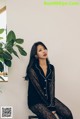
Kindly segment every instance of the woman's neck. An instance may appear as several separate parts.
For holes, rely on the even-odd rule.
[[[46,60],[39,60],[39,65],[43,67],[46,66],[47,66],[47,64]]]
[[[45,76],[47,75],[47,64],[46,60],[39,60],[39,64],[43,71]]]

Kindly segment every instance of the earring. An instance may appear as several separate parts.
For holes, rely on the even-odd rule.
[[[38,58],[36,54],[35,56],[36,60]]]

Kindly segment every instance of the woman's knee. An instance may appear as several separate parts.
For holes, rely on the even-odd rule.
[[[72,112],[68,109],[65,116],[66,116],[66,119],[73,119],[73,117]]]

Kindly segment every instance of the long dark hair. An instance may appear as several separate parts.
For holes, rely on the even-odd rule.
[[[42,45],[46,50],[47,48],[43,43],[39,41],[40,42],[35,42],[32,47],[31,50],[30,54],[30,58],[29,63],[26,70],[26,75],[25,80],[28,80],[28,73],[31,68],[31,67],[35,65],[35,63],[39,63],[37,58],[34,56],[37,55],[37,47],[38,45]],[[48,57],[46,60],[47,60],[47,63],[49,63]]]

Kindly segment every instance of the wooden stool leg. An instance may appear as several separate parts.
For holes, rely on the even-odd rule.
[[[27,117],[29,118],[27,119],[33,119],[37,118],[38,119],[38,117],[36,116],[31,115]],[[56,113],[54,114],[57,119],[59,119],[59,117]]]
[[[31,115],[27,118],[32,119],[39,118],[37,116],[33,116]]]

